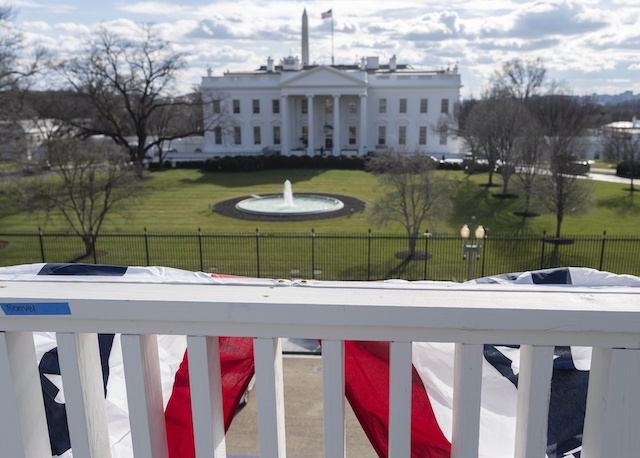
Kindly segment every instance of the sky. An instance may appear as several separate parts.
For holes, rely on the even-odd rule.
[[[82,52],[94,31],[102,26],[126,36],[136,30],[136,24],[149,23],[178,51],[186,53],[188,65],[179,78],[179,90],[185,92],[199,83],[209,67],[215,77],[227,71],[257,70],[271,56],[277,64],[284,56],[301,56],[301,16],[306,8],[309,24],[311,63],[330,64],[333,53],[336,63],[352,64],[367,56],[378,56],[383,64],[396,54],[398,63],[408,64],[415,68],[437,70],[458,65],[463,85],[462,98],[479,97],[491,74],[511,59],[541,59],[548,72],[548,79],[564,84],[576,94],[617,94],[627,91],[640,92],[640,0],[551,0],[529,1],[507,0],[396,0],[392,2],[351,0],[334,1],[254,0],[99,1],[87,6],[87,0],[0,0],[0,4],[11,4],[17,13],[13,23],[21,29],[28,45],[47,47],[61,59]],[[321,13],[332,10],[332,19],[321,19]]]

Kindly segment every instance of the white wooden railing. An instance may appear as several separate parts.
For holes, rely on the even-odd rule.
[[[323,388],[325,457],[344,457],[344,340],[368,340],[391,341],[391,372],[389,457],[410,456],[410,424],[411,342],[456,342],[452,457],[477,456],[482,343],[508,342],[522,345],[517,420],[516,453],[518,457],[543,457],[546,444],[546,418],[554,345],[594,346],[590,377],[582,456],[586,458],[639,456],[640,425],[640,288],[592,288],[513,285],[457,285],[442,283],[257,282],[253,285],[103,283],[65,278],[61,281],[0,281],[0,304],[24,307],[36,303],[69,304],[70,315],[8,315],[0,311],[0,441],[3,456],[41,458],[50,454],[32,331],[56,331],[74,457],[110,456],[96,333],[121,333],[135,457],[165,457],[167,450],[155,334],[188,335],[192,395],[200,401],[194,405],[195,440],[198,456],[226,457],[220,398],[219,365],[216,361],[217,341],[213,336],[250,336],[254,338],[260,455],[264,457],[285,457],[285,440],[280,337],[323,339]]]

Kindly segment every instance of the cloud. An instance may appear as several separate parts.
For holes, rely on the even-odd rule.
[[[605,28],[608,24],[603,13],[598,10],[588,8],[583,4],[564,0],[556,1],[538,1],[528,4],[503,16],[495,16],[483,24],[480,34],[483,38],[502,37],[540,39],[550,36],[573,36],[597,31]]]
[[[121,11],[128,13],[143,15],[154,15],[152,16],[160,15],[172,17],[184,13],[185,7],[171,3],[157,2],[149,1],[151,2],[140,2],[121,5],[115,8]]]
[[[629,71],[630,70],[635,71],[640,71],[640,63],[636,63],[632,64],[627,67]]]

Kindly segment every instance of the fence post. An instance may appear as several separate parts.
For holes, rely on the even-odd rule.
[[[204,271],[203,266],[203,258],[202,239],[202,232],[200,226],[198,229],[198,238],[199,250],[200,270],[202,272]]]
[[[543,269],[544,267],[544,262],[545,244],[546,234],[546,230],[544,230],[543,233],[542,239],[542,243],[541,258],[540,269]]]
[[[371,277],[371,241],[372,235],[370,227],[368,230],[368,247],[367,268],[367,281],[370,281]]]
[[[603,262],[605,247],[606,233],[606,229],[603,233],[601,245],[601,249],[599,266],[599,270],[602,271],[603,267]]]
[[[149,266],[149,253],[148,240],[147,229],[145,226],[143,231],[144,235],[145,250],[146,256],[146,266]]]
[[[41,256],[42,263],[45,263],[45,258],[43,240],[43,234],[41,228],[42,227],[38,227],[39,239],[40,248]]]
[[[482,254],[481,271],[481,275],[479,276],[484,277],[485,275],[485,261],[487,253],[487,232],[485,229],[485,233],[483,239],[483,250]]]
[[[429,259],[428,248],[428,240],[430,235],[428,229],[429,228],[427,228],[424,234],[425,238],[425,244],[424,265],[424,270],[423,274],[424,280],[427,280],[427,260]]]
[[[257,277],[260,277],[260,262],[259,241],[259,231],[257,227],[256,229],[255,236],[256,256]]]
[[[94,264],[97,264],[97,260],[96,245],[96,237],[94,237],[94,234],[91,234],[92,249],[93,255]]]
[[[312,279],[315,279],[315,233],[314,228],[311,228],[311,261]]]

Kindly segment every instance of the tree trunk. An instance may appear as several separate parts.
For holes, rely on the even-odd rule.
[[[92,257],[94,254],[94,250],[95,246],[94,241],[94,237],[90,234],[85,234],[82,238],[84,244],[85,250],[83,257],[87,258],[88,257]]]
[[[562,213],[557,215],[556,232],[555,236],[558,240],[560,238],[562,221],[563,221],[563,217]]]
[[[416,252],[417,238],[417,234],[412,234],[408,236],[409,253],[406,259],[413,259],[415,256]]]

